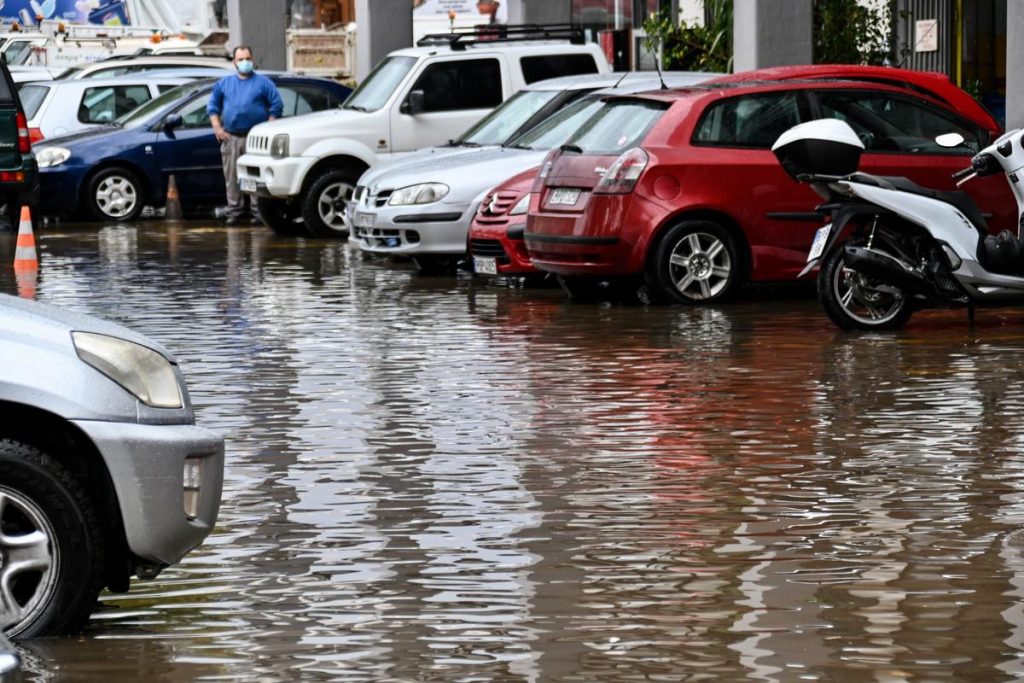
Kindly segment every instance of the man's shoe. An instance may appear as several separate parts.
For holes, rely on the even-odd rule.
[[[225,225],[230,226],[238,225],[241,222],[239,217],[235,216],[228,216],[225,221]]]

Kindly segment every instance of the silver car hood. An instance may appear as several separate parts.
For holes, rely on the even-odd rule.
[[[14,340],[37,339],[41,345],[52,346],[56,340],[66,340],[67,347],[73,349],[70,335],[71,331],[83,331],[115,337],[133,342],[155,350],[174,362],[174,357],[166,348],[152,340],[123,326],[81,313],[59,307],[8,295],[0,294],[0,337]]]
[[[469,153],[412,163],[402,166],[380,176],[370,185],[371,195],[383,190],[393,190],[421,183],[436,182],[446,184],[451,190],[442,202],[447,203],[467,203],[510,177],[541,163],[547,151],[540,151],[510,148],[484,148]]]
[[[392,173],[411,165],[426,163],[433,166],[443,158],[456,157],[475,153],[485,149],[493,149],[491,147],[438,146],[425,148],[404,154],[398,154],[391,158],[377,163],[365,172],[359,180],[358,185],[368,185],[374,183],[383,175]]]

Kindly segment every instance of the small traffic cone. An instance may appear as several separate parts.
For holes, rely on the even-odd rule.
[[[179,194],[174,174],[170,174],[166,193],[165,214],[165,219],[177,221],[182,219],[182,211]]]
[[[18,293],[22,298],[35,299],[37,288],[39,264],[32,225],[31,213],[28,206],[23,206],[21,212],[14,264]]]
[[[32,225],[31,213],[29,206],[22,206],[15,253],[14,268],[15,272],[38,270],[39,264]]]

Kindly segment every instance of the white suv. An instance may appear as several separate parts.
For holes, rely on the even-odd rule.
[[[261,218],[277,232],[303,232],[296,220],[302,219],[306,233],[318,236],[334,236],[349,231],[344,210],[362,173],[380,160],[455,138],[499,104],[529,83],[558,76],[611,71],[598,45],[584,43],[581,32],[566,26],[550,27],[501,27],[474,34],[441,34],[421,39],[416,47],[393,52],[378,65],[339,110],[269,122],[254,127],[248,135],[247,152],[237,161],[241,190],[256,196]]]

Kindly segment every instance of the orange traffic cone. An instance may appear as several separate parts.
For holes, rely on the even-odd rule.
[[[175,175],[171,174],[168,180],[168,187],[166,192],[165,215],[165,220],[182,220],[182,211],[178,189],[176,183]]]
[[[32,299],[36,298],[39,265],[31,219],[31,213],[28,206],[22,206],[21,215],[15,253],[14,270],[16,275],[18,294],[24,298]]]
[[[22,206],[15,253],[14,268],[15,272],[38,270],[39,264],[32,225],[31,213],[28,206]]]

